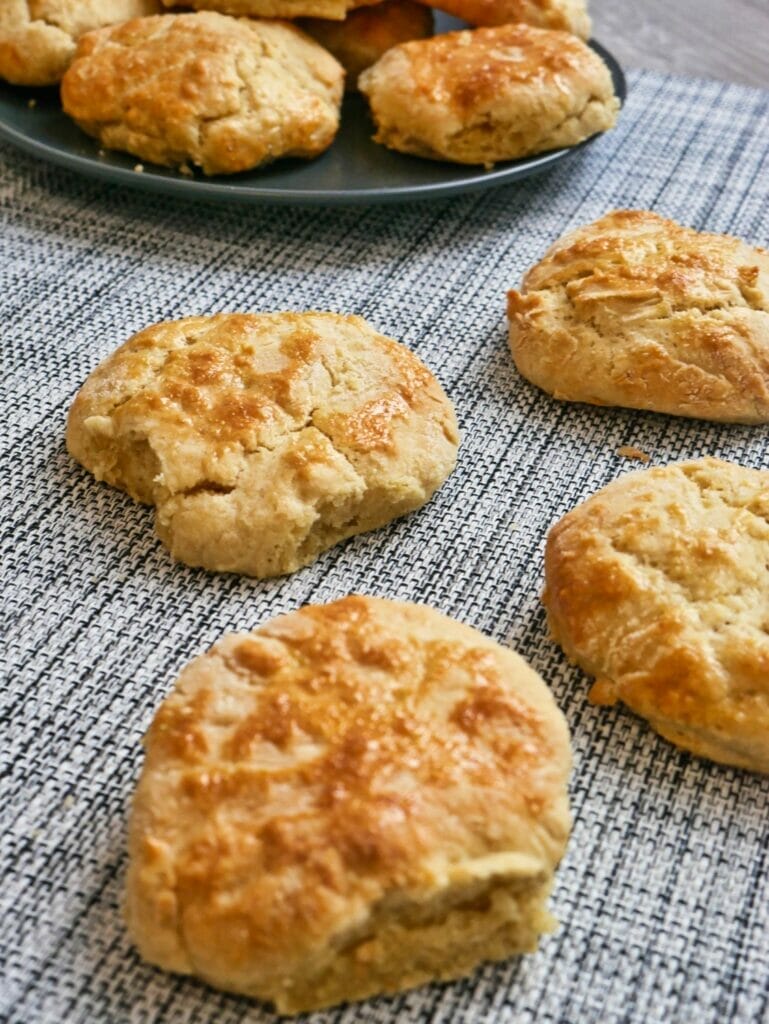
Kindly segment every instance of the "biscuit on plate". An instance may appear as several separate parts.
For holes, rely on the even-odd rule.
[[[477,964],[535,950],[539,936],[554,926],[545,903],[570,830],[567,787],[571,747],[566,723],[545,683],[517,654],[428,607],[352,595],[327,605],[305,607],[246,634],[229,634],[187,666],[157,713],[145,741],[146,758],[134,800],[130,826],[126,910],[130,934],[144,959],[166,969],[199,976],[216,987],[269,1000],[283,1013],[300,1012],[468,974]]]
[[[698,232],[648,211],[616,211],[561,238],[525,276],[521,290],[508,292],[509,337],[512,354],[521,374],[557,399],[626,407],[727,422],[762,423],[769,421],[769,253],[728,236]]]
[[[298,25],[334,55],[346,70],[346,88],[351,91],[356,89],[359,74],[378,60],[388,49],[402,42],[431,36],[433,29],[433,15],[429,8],[412,0],[386,0],[380,3],[351,11],[342,22],[319,18],[304,19]]]
[[[235,16],[278,18],[318,17],[328,19],[343,20],[349,10],[372,3],[378,0],[161,0],[166,8],[180,7],[214,11]]]
[[[543,28],[567,31],[586,39],[591,35],[591,23],[584,0],[426,0],[430,5],[476,26],[490,26],[520,22]]]
[[[444,481],[456,462],[458,435],[454,408],[429,370],[406,347],[378,333],[360,317],[313,312],[267,314],[222,314],[162,323],[138,333],[94,370],[74,401],[68,419],[67,442],[71,455],[97,477],[129,493],[135,500],[156,506],[156,530],[175,558],[190,565],[263,577],[293,572],[341,540],[378,527],[423,505]]]
[[[569,513],[550,530],[546,545],[544,601],[552,634],[570,659],[596,679],[589,697],[597,704],[625,703],[668,740],[701,757],[756,771],[769,772],[769,473],[710,458],[626,474]]]
[[[45,86],[58,83],[74,56],[78,39],[86,32],[132,18],[153,14],[161,10],[160,0],[28,0],[0,0],[0,78],[16,85]]]
[[[598,55],[574,35],[516,24],[448,33],[394,47],[359,77],[359,89],[367,96],[377,131],[374,139],[390,148],[424,157],[462,163],[487,165],[575,144],[614,125],[619,107],[610,73]]]
[[[169,166],[199,165],[206,174],[228,174],[251,169],[281,157],[315,157],[329,147],[338,129],[344,70],[328,52],[294,26],[282,22],[236,19],[214,13],[146,17],[89,34],[80,41],[77,54],[62,83],[63,110],[106,148],[126,151],[146,161]]]

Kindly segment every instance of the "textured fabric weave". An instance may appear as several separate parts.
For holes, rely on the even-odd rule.
[[[699,228],[735,233],[754,243],[769,241],[769,93],[637,72],[618,128],[549,174],[518,186],[429,205],[346,210],[236,209],[189,205],[94,184],[0,146],[0,322],[2,326],[3,656],[1,765],[0,1019],[11,1022],[151,1022],[239,1024],[272,1020],[265,1007],[144,966],[129,946],[120,915],[127,805],[141,761],[140,738],[181,666],[227,631],[252,627],[279,612],[356,591],[428,603],[517,648],[544,675],[569,718],[577,754],[571,787],[576,825],[551,903],[563,926],[532,956],[481,970],[470,980],[317,1015],[313,1024],[465,1021],[552,1024],[769,1021],[769,780],[696,761],[672,748],[626,711],[588,706],[586,680],[548,640],[539,599],[545,531],[584,496],[637,465],[615,454],[625,444],[650,452],[654,464],[708,453],[769,467],[767,429],[708,425],[648,414],[557,404],[517,377],[507,350],[503,294],[558,235],[615,207],[645,206]],[[427,508],[380,531],[348,542],[292,577],[266,582],[214,575],[173,564],[152,531],[152,512],[95,480],[68,459],[63,443],[66,409],[90,369],[131,333],[157,320],[207,312],[314,308],[361,313],[378,329],[407,343],[433,369],[456,404],[464,436],[458,469]]]

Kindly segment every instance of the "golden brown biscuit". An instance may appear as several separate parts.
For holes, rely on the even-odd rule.
[[[323,48],[293,26],[284,23],[230,18],[213,12],[139,19],[90,34],[80,41],[76,58],[62,81],[63,110],[106,148],[124,150],[150,162],[171,166],[199,165],[206,174],[231,174],[256,167],[283,156],[314,158],[331,144],[338,128],[344,69]]]
[[[596,53],[575,36],[519,24],[448,33],[394,47],[360,77],[359,89],[367,96],[377,128],[376,140],[394,149],[428,158],[490,166],[498,162],[577,143],[614,125],[618,108],[609,71]]]
[[[519,656],[430,608],[358,596],[280,617],[249,634],[229,635],[185,668],[150,728],[130,826],[126,911],[129,930],[143,957],[165,969],[198,975],[214,986],[272,1001],[282,1013],[295,1013],[465,974],[479,963],[535,950],[539,934],[553,929],[546,901],[571,828],[566,789],[570,760],[569,730],[545,683]]]
[[[0,0],[0,78],[17,85],[44,86],[58,83],[75,54],[77,40],[86,32],[132,18],[153,14],[161,10],[160,0]]]
[[[644,718],[665,738],[699,756],[750,770],[769,772],[769,473],[709,458],[624,475],[568,514],[549,533],[546,550],[544,602],[551,631],[568,656],[596,680],[589,697],[596,703],[612,704],[619,700]]]
[[[521,374],[557,399],[627,407],[728,422],[761,423],[769,421],[769,254],[728,236],[697,232],[647,211],[616,211],[561,238],[524,278],[522,290],[508,293],[511,352]]]
[[[377,2],[377,0],[161,0],[167,9],[180,7],[214,11],[235,16],[271,18],[281,18],[318,17],[328,19],[341,20],[345,18],[349,10]]]
[[[362,318],[326,313],[279,313],[271,314],[223,314],[158,324],[135,335],[91,373],[68,414],[67,441],[69,452],[98,478],[128,492],[136,500],[157,506],[156,530],[175,558],[190,565],[263,577],[288,573],[314,560],[318,554],[344,539],[378,527],[423,505],[443,482],[456,462],[458,435],[453,407],[428,369],[405,347],[377,333]]]
[[[591,23],[584,0],[423,0],[432,6],[457,17],[475,26],[492,26],[520,22],[542,28],[567,31],[586,39],[591,35]]]
[[[433,29],[433,15],[429,8],[412,0],[384,0],[384,2],[354,10],[341,22],[318,18],[303,19],[299,24],[301,28],[332,53],[346,70],[346,88],[351,91],[356,89],[359,74],[378,60],[388,49],[402,42],[431,36]]]

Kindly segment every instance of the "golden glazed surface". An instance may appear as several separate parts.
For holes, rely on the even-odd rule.
[[[328,605],[303,608],[246,634],[227,636],[186,668],[159,710],[146,739],[146,759],[133,806],[126,908],[131,935],[145,958],[167,969],[198,975],[213,985],[273,1001],[281,1012],[297,1012],[465,974],[484,959],[498,959],[534,949],[540,932],[553,926],[544,904],[570,829],[566,787],[570,761],[569,731],[546,686],[521,658],[480,634],[428,608],[353,595]]]
[[[337,134],[344,71],[331,55],[305,34],[287,23],[230,18],[213,12],[138,19],[91,34],[80,41],[77,54],[62,83],[63,110],[107,148],[128,151],[141,159],[168,166],[198,165],[207,174],[228,174],[247,170],[286,156],[312,158],[325,150]]]
[[[558,399],[627,407],[728,422],[761,423],[769,421],[769,254],[730,236],[697,232],[647,211],[616,211],[560,239],[524,278],[522,289],[508,294],[511,351],[521,374]]]
[[[591,23],[584,0],[429,0],[430,4],[475,26],[493,26],[521,22],[541,28],[566,31],[585,39],[589,38],[591,31]]]
[[[346,88],[353,92],[357,87],[357,80],[360,73],[373,64],[389,49],[402,42],[432,36],[433,16],[429,8],[412,0],[385,0],[374,5],[357,9],[349,13],[343,22],[336,22],[320,18],[305,19],[299,25],[334,55],[346,70]]]
[[[0,78],[17,85],[46,86],[58,83],[75,55],[77,41],[85,32],[133,18],[160,12],[160,0],[0,0]]]
[[[444,34],[394,47],[359,77],[359,87],[368,99],[377,129],[376,140],[391,148],[424,157],[462,163],[486,165],[576,143],[613,126],[619,106],[608,69],[597,55],[574,35],[514,24]]]
[[[769,473],[708,458],[629,474],[612,483],[568,514],[551,529],[547,542],[545,604],[552,633],[569,657],[597,679],[590,696],[598,704],[621,701],[644,718],[666,739],[702,757],[756,771],[769,772]]]
[[[377,527],[424,504],[449,474],[455,463],[459,436],[453,407],[428,369],[404,346],[375,332],[362,318],[325,313],[280,313],[272,314],[224,314],[163,323],[144,330],[124,344],[89,376],[70,410],[66,439],[70,453],[96,476],[128,492],[136,500],[157,505],[157,531],[177,560],[215,570],[271,577],[297,569],[340,540]]]

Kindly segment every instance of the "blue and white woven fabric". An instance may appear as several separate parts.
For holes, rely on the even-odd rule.
[[[316,1015],[312,1024],[487,1022],[562,1024],[767,1022],[769,1018],[769,779],[701,762],[677,751],[625,710],[592,708],[586,701],[587,681],[549,641],[539,600],[545,531],[566,510],[634,465],[616,454],[630,444],[650,453],[654,464],[713,453],[757,467],[769,467],[768,429],[711,425],[656,415],[555,403],[517,376],[507,350],[504,295],[556,237],[616,207],[647,207],[698,228],[734,233],[756,244],[769,241],[769,92],[636,72],[618,128],[545,176],[502,189],[434,204],[347,210],[206,207],[94,184],[0,146],[0,316],[3,366],[2,463],[2,656],[8,667],[2,684],[0,954],[0,1019],[15,1024],[91,1024],[95,1022],[256,1024],[274,1019],[265,1007],[144,966],[129,946],[120,916],[127,806],[141,762],[140,738],[182,665],[228,630],[250,628],[276,613],[356,591],[428,603],[518,649],[548,681],[571,724],[576,755],[571,790],[576,824],[551,902],[562,927],[531,956],[481,970],[468,980]],[[433,369],[456,405],[464,437],[457,470],[427,507],[403,520],[337,547],[294,576],[266,582],[211,574],[174,564],[152,532],[152,512],[95,480],[65,454],[64,423],[69,403],[90,370],[134,331],[159,320],[224,310],[287,309],[353,311],[412,348]]]

